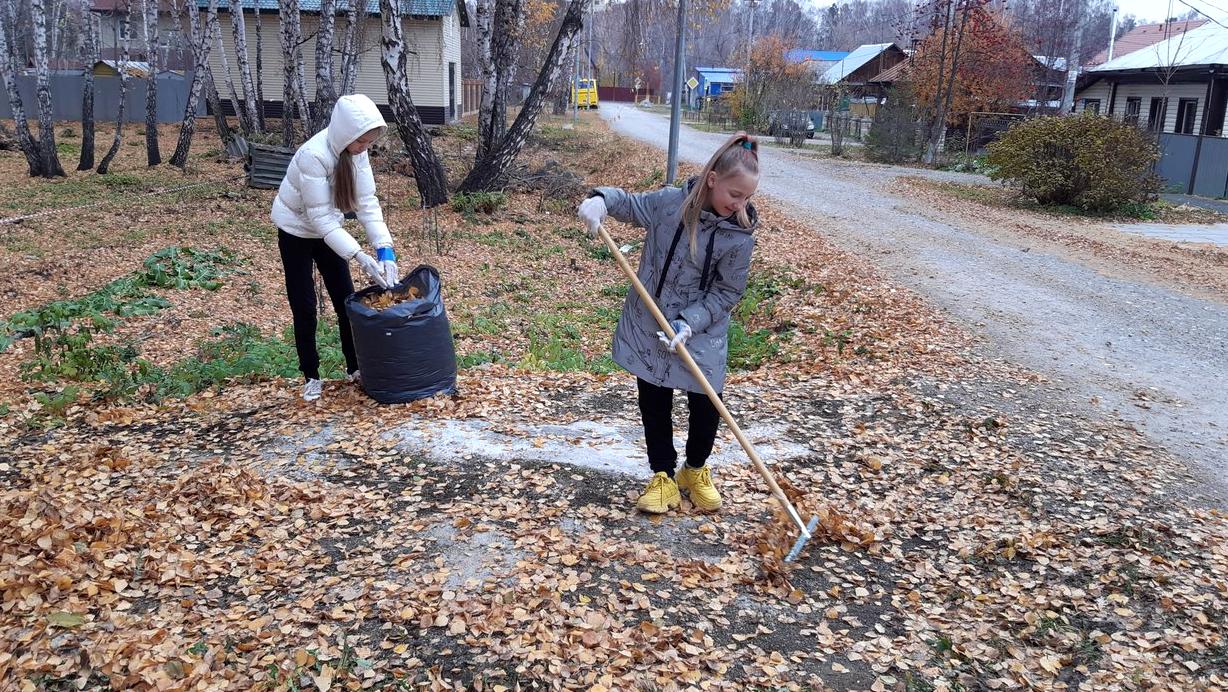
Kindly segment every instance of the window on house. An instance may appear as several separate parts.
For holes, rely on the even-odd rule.
[[[1175,126],[1175,132],[1183,134],[1194,134],[1198,100],[1182,98],[1179,101],[1177,113],[1177,120]]]
[[[1100,99],[1083,99],[1083,105],[1081,110],[1085,112],[1089,111],[1096,114],[1100,113]]]
[[[1126,123],[1137,126],[1139,122],[1141,110],[1141,97],[1128,97],[1126,103],[1125,112],[1123,118]]]
[[[1167,99],[1160,97],[1152,97],[1150,101],[1147,130],[1153,133],[1159,133],[1163,131],[1166,123],[1167,115]]]

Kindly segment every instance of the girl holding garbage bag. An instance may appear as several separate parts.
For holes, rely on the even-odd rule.
[[[272,206],[271,217],[278,228],[278,245],[285,272],[286,292],[292,315],[299,366],[304,376],[303,400],[318,400],[322,392],[316,343],[316,295],[312,272],[313,263],[320,272],[338,320],[341,341],[349,381],[358,381],[359,373],[349,321],[343,303],[354,290],[347,262],[355,260],[372,281],[386,289],[400,281],[391,239],[376,193],[367,148],[382,135],[387,125],[373,101],[363,94],[341,96],[335,104],[328,127],[307,140],[294,154]],[[362,251],[357,241],[341,227],[346,212],[353,212],[362,224],[376,257]]]
[[[700,174],[681,188],[667,187],[657,192],[632,194],[617,188],[599,187],[579,206],[579,215],[593,238],[606,216],[647,229],[638,275],[677,334],[673,340],[667,339],[635,290],[628,293],[614,336],[612,358],[637,377],[638,399],[653,478],[636,503],[641,512],[662,513],[680,505],[680,489],[688,491],[692,503],[701,510],[717,510],[722,502],[705,462],[712,451],[720,416],[699,383],[674,352],[683,343],[717,393],[723,390],[727,357],[727,337],[730,315],[746,289],[758,213],[749,200],[757,189],[759,170],[757,142],[745,133],[737,133],[715,152]],[[685,466],[675,475],[677,454],[673,444],[672,403],[674,388],[687,391],[689,419]]]

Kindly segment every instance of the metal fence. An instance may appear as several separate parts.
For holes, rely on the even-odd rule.
[[[80,72],[68,73],[60,72],[50,75],[50,85],[53,119],[59,121],[81,120],[84,77]],[[183,120],[191,78],[183,75],[165,73],[158,76],[157,117],[159,123],[175,123]],[[115,76],[94,76],[94,118],[99,121],[115,120],[118,115],[120,80]],[[146,108],[146,80],[130,77],[125,98],[125,119],[130,122],[143,122]],[[17,84],[27,118],[37,119],[37,102],[35,94],[36,78],[29,75],[17,75]],[[0,118],[12,118],[12,110],[7,98],[0,98]],[[199,98],[197,115],[205,115],[205,98]]]
[[[1217,137],[1200,137],[1196,135],[1160,134],[1159,139],[1161,157],[1156,166],[1156,173],[1166,180],[1169,191],[1219,198],[1228,197],[1228,139]]]

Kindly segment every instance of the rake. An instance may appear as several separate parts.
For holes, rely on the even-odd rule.
[[[756,469],[770,489],[771,493],[800,531],[800,535],[784,558],[785,562],[791,562],[797,558],[805,544],[811,539],[819,521],[818,515],[811,516],[809,522],[804,522],[735,420],[685,347],[680,344],[677,349],[677,353],[704,390],[726,424],[732,431]],[[672,340],[675,335],[674,330],[642,283],[616,243],[603,227],[598,227],[598,232],[623,271],[631,282],[642,301],[651,311],[662,330]]]

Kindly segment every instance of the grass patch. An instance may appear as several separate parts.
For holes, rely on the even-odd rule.
[[[168,367],[157,366],[144,359],[134,344],[94,345],[85,333],[70,334],[53,355],[41,354],[24,368],[27,380],[65,380],[98,384],[93,393],[99,399],[157,401],[167,398],[184,397],[229,382],[255,382],[277,377],[295,378],[299,373],[292,326],[287,328],[281,336],[264,336],[257,327],[244,323],[232,323],[214,329],[209,338],[197,342],[194,354]],[[325,322],[317,333],[321,375],[326,378],[341,376],[345,372],[338,328]],[[55,402],[42,403],[45,411],[53,411]],[[75,401],[79,387],[68,387]]]
[[[18,312],[0,322],[0,352],[5,351],[17,338],[32,337],[39,341],[47,339],[75,341],[76,335],[112,331],[118,319],[149,315],[171,306],[167,300],[150,292],[150,288],[204,289],[215,290],[221,286],[221,279],[237,262],[233,255],[225,251],[213,252],[195,250],[191,248],[168,247],[150,256],[139,271],[114,281],[82,298],[57,301],[35,308]],[[47,344],[39,343],[36,349],[53,348]]]
[[[507,197],[504,193],[496,192],[481,192],[465,193],[454,194],[451,200],[452,210],[467,216],[478,214],[490,215],[505,207],[507,203]]]

